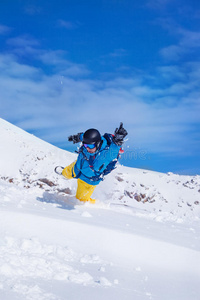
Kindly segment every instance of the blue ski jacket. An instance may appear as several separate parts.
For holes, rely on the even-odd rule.
[[[81,146],[78,152],[78,157],[73,169],[73,178],[79,178],[85,182],[91,185],[98,185],[101,180],[103,180],[103,177],[109,173],[114,169],[119,157],[120,146],[116,145],[113,141],[113,136],[107,133],[101,137],[101,145],[99,149],[94,153],[90,154],[84,146]],[[82,141],[83,134],[79,137]]]

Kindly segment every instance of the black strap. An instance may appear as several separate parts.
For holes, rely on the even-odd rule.
[[[56,166],[54,170],[56,174],[57,172],[58,175],[62,175],[62,171],[58,171],[58,168],[61,168],[63,171],[64,167],[60,166]]]

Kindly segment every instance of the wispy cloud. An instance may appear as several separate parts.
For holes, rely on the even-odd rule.
[[[174,0],[148,0],[146,6],[153,9],[157,9],[161,10],[166,9],[166,6],[174,2]]]
[[[160,50],[160,54],[166,59],[176,61],[182,58],[184,55],[189,54],[196,50],[200,49],[200,32],[198,32],[190,31],[178,26],[176,27],[173,26],[173,35],[175,35],[179,38],[177,43],[164,48]],[[172,28],[169,30],[172,31]]]
[[[56,50],[58,51],[41,51],[41,53],[38,57],[38,59],[46,65],[53,67],[54,73],[60,73],[60,75],[65,76],[85,76],[89,74],[90,73],[86,66],[82,64],[78,64],[71,62],[70,61],[66,59],[67,55],[68,54],[64,51]]]
[[[31,4],[24,7],[24,12],[29,15],[31,15],[31,16],[40,14],[42,12],[42,8],[40,6],[32,5]]]
[[[16,37],[7,39],[6,43],[10,48],[10,52],[19,56],[23,57],[27,56],[31,56],[31,57],[37,54],[39,50],[38,49],[40,42],[36,39],[32,37],[29,35],[22,35]]]
[[[149,84],[145,84],[141,78],[134,79],[118,77],[106,82],[98,80],[79,78],[75,79],[69,74],[61,76],[60,71],[47,75],[39,68],[35,68],[22,64],[13,56],[0,55],[0,64],[1,116],[17,124],[25,129],[36,132],[40,129],[40,136],[51,142],[62,142],[64,137],[69,134],[78,132],[92,126],[99,128],[101,132],[114,130],[121,120],[123,120],[131,138],[129,142],[130,147],[139,146],[145,147],[156,153],[170,153],[174,155],[182,155],[186,153],[192,155],[192,151],[199,151],[198,129],[200,125],[199,113],[200,109],[199,96],[200,79],[198,66],[192,64],[187,66],[187,78],[181,77],[181,69],[176,68],[176,75],[169,69],[158,69],[158,77],[167,76],[173,76],[173,83],[162,89],[154,88]],[[61,64],[70,65],[69,61],[65,60],[59,53],[45,52],[42,59],[46,64],[51,65],[54,57],[54,64]]]
[[[44,49],[40,48],[40,42],[32,37],[28,35],[19,36],[14,38],[7,39],[7,44],[10,48],[10,52],[18,57],[22,58],[22,57],[26,58],[30,57],[36,61],[40,64],[42,64],[44,68],[46,68],[47,72],[48,72],[62,76],[71,76],[73,77],[86,76],[91,73],[86,66],[82,64],[73,63],[67,59],[67,52],[62,50],[51,50],[47,51]]]
[[[197,4],[196,6],[194,3],[183,3],[178,0],[172,1],[174,0],[147,0],[147,7],[151,10],[153,9],[158,16],[153,19],[153,24],[157,27],[159,26],[166,30],[167,34],[166,39],[166,46],[160,49],[160,57],[165,59],[165,63],[185,61],[193,60],[194,56],[198,56],[200,45],[200,32],[198,29],[197,23],[200,16],[200,11]],[[171,38],[171,43],[169,42]]]
[[[127,51],[125,49],[119,48],[121,49],[116,49],[111,53],[107,55],[114,58],[123,57],[121,56],[126,56],[127,55]]]
[[[57,26],[63,28],[67,29],[68,30],[72,30],[77,28],[81,25],[80,24],[79,22],[74,22],[68,21],[61,19],[60,18],[57,22]]]
[[[39,45],[39,41],[35,39],[28,35],[24,35],[20,36],[8,39],[7,42],[7,44],[12,46],[16,48],[23,48],[29,46],[33,47],[34,45],[34,47]]]
[[[178,65],[174,63],[182,53],[181,44],[188,52],[192,49],[198,49],[198,35],[178,26],[175,33],[179,39],[177,44],[171,45],[171,56],[174,60],[173,65],[159,65],[152,75],[144,72],[136,72],[129,77],[115,74],[108,80],[92,78],[92,74],[86,65],[75,63],[69,60],[67,52],[59,50],[46,50],[42,48],[39,41],[28,35],[24,35],[7,40],[7,46],[10,54],[0,54],[0,115],[4,118],[52,143],[63,144],[69,134],[83,131],[90,127],[96,127],[102,132],[113,132],[116,127],[122,120],[129,133],[128,145],[130,150],[136,147],[146,149],[153,153],[180,157],[184,155],[191,156],[200,151],[200,139],[199,135],[200,123],[199,113],[200,109],[199,97],[200,75],[200,66],[198,61],[188,62]],[[119,48],[109,54],[115,60],[128,54],[125,49]],[[165,56],[169,58],[169,50]],[[26,58],[31,57],[33,63]],[[167,27],[170,31],[170,21]]]
[[[16,60],[16,58],[12,55],[0,55],[0,72],[4,72],[3,73],[1,76],[2,81],[3,81],[7,78],[9,82],[9,80],[14,78],[14,81],[16,81],[16,83],[19,79],[19,82],[24,79],[28,78],[32,80],[40,75],[40,70],[37,68],[24,64],[19,64]],[[2,93],[4,92],[3,85],[2,87]]]
[[[0,35],[5,35],[11,32],[12,29],[9,27],[5,25],[0,24]]]

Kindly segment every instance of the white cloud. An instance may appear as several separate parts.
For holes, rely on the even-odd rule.
[[[180,41],[180,46],[183,46],[189,48],[187,49],[198,48],[200,47],[200,32],[198,32],[187,30],[181,28],[180,27],[179,32],[182,37]]]
[[[45,64],[54,67],[54,72],[60,73],[63,76],[70,76],[74,77],[79,76],[84,76],[89,74],[90,73],[86,66],[82,65],[84,64],[79,64],[73,63],[66,59],[67,53],[64,51],[59,50],[55,51],[45,51],[41,52],[38,58],[41,61]]]
[[[169,46],[164,48],[160,50],[160,54],[161,54],[163,58],[171,61],[176,61],[180,59],[183,53],[183,49],[179,46],[175,45],[171,45]]]
[[[164,20],[160,20],[161,23],[172,35],[177,37],[177,43],[175,44],[170,45],[161,49],[160,52],[161,56],[170,61],[177,61],[184,56],[189,54],[193,54],[194,56],[194,51],[199,51],[200,47],[200,32],[196,31],[186,30],[185,28],[181,27],[174,23],[169,21],[169,19],[165,24]]]
[[[200,72],[198,66],[192,64],[187,66],[187,78],[180,76],[181,70],[176,68],[177,78],[169,66],[167,70],[168,77],[173,73],[173,83],[164,89],[152,88],[150,84],[144,84],[140,78],[116,78],[106,82],[93,79],[74,78],[67,75],[61,76],[59,71],[47,76],[42,70],[19,63],[14,56],[0,55],[0,62],[0,111],[2,117],[28,130],[39,130],[41,138],[45,138],[51,142],[62,142],[70,134],[85,130],[90,127],[96,127],[102,132],[113,132],[122,120],[129,133],[129,142],[130,148],[136,146],[145,148],[158,153],[168,153],[182,155],[183,151],[190,153],[199,151],[198,132],[200,124],[199,114],[200,106],[198,97],[200,82]],[[51,64],[53,56],[55,59],[53,64],[73,65],[58,53],[51,52],[43,54],[43,62]],[[166,68],[160,68],[158,77],[166,76]]]
[[[40,74],[40,70],[34,67],[23,64],[19,64],[15,59],[13,55],[0,55],[0,72],[2,72],[2,80],[3,80],[7,77],[8,79],[12,78],[16,78],[16,81],[21,78],[24,79],[29,78],[33,80],[34,78],[38,78]]]
[[[38,55],[38,52],[40,52],[39,48],[38,48],[40,44],[39,41],[32,37],[28,35],[24,35],[8,39],[6,42],[9,47],[10,47],[11,51],[11,53],[15,54],[18,56],[24,57],[26,56],[30,56],[32,57]]]
[[[7,40],[7,44],[17,48],[23,48],[28,46],[33,47],[38,46],[39,44],[38,40],[35,39],[28,35],[21,35],[23,36],[14,37],[16,38],[11,38]]]
[[[49,67],[50,72],[61,76],[69,76],[73,77],[86,76],[90,74],[90,72],[86,66],[82,64],[73,63],[67,59],[67,52],[62,50],[48,51],[44,50],[39,47],[40,45],[39,41],[35,39],[28,35],[24,35],[13,38],[8,39],[6,43],[11,47],[11,52],[17,56],[15,57],[24,57],[34,59],[39,63]]]

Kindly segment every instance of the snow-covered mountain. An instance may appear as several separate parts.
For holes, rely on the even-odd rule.
[[[166,300],[199,299],[200,263],[200,176],[182,176],[170,173],[166,174],[155,172],[118,166],[96,189],[94,195],[97,200],[96,204],[82,204],[74,198],[76,190],[76,180],[67,180],[53,172],[56,165],[65,166],[76,159],[76,155],[57,148],[0,119],[0,134],[1,138],[0,149],[0,216],[0,300],[35,300],[112,299],[153,299]]]

